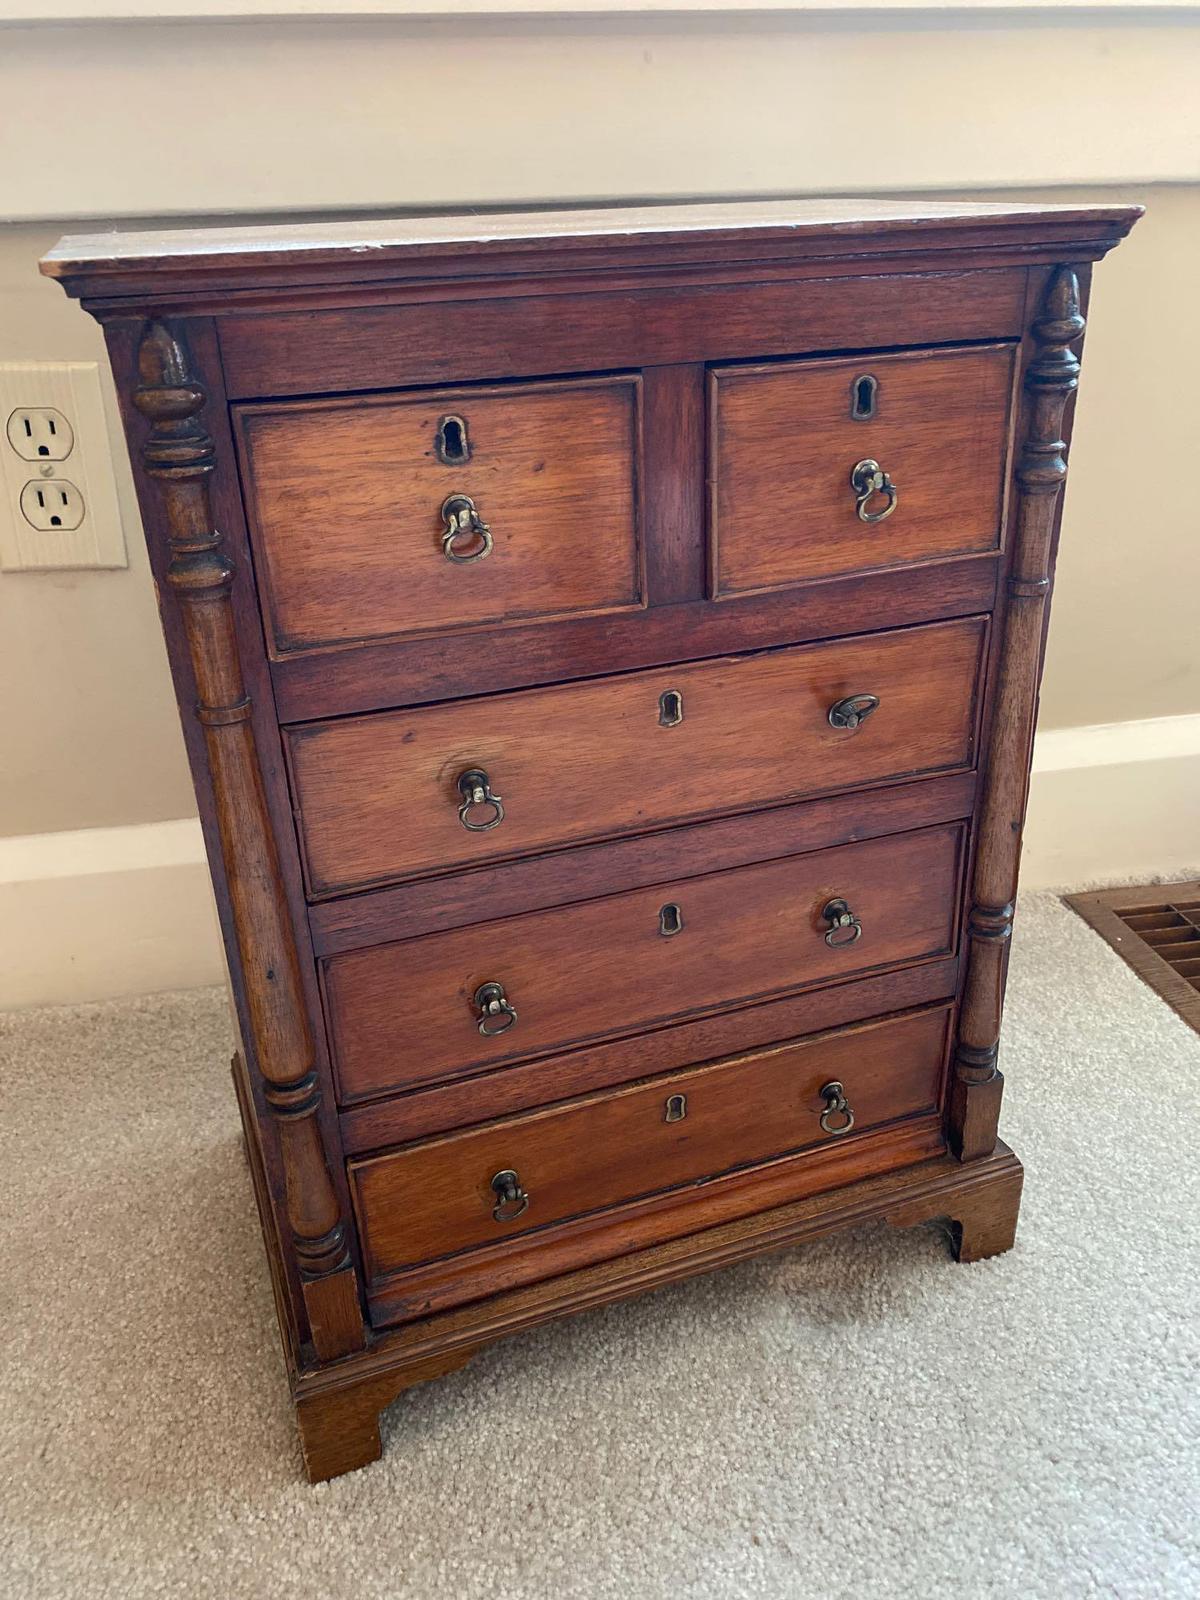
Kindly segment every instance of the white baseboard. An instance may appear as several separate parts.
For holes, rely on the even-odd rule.
[[[81,1002],[221,983],[224,967],[198,819],[0,839],[0,1009]],[[1042,888],[1187,874],[1200,858],[1200,715],[1045,731],[1037,738],[1022,871],[1023,887]]]
[[[210,985],[223,982],[223,958],[198,818],[186,820],[0,839],[0,1009],[73,1003]]]
[[[1024,840],[1021,881],[1024,888],[1071,888],[1104,881],[1116,882],[1187,876],[1200,860],[1200,715],[1180,716],[1042,731],[1035,741],[1032,783]]]

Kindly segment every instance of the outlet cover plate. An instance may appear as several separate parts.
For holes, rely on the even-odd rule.
[[[124,534],[118,501],[98,362],[0,364],[0,571],[125,568],[128,564]],[[70,453],[60,460],[28,461],[12,449],[5,431],[12,412],[25,408],[51,408],[68,419],[74,437]],[[32,481],[40,481],[52,488],[59,479],[82,498],[83,515],[77,527],[42,531],[32,526],[21,511],[21,495]]]

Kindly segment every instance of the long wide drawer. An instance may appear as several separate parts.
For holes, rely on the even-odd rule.
[[[913,775],[970,767],[974,759],[977,689],[985,620],[969,618],[886,633],[635,673],[606,679],[291,728],[287,740],[309,890],[315,899],[432,872]]]
[[[578,904],[335,955],[324,964],[323,975],[335,1070],[342,1103],[495,1067],[504,1063],[890,966],[948,954],[955,946],[963,826],[952,824],[698,876]]]
[[[940,1104],[949,1008],[939,1007],[755,1052],[736,1059],[712,1063],[350,1163],[348,1170],[371,1284],[415,1265],[495,1244],[535,1230],[824,1144],[839,1142],[901,1119],[934,1112]]]

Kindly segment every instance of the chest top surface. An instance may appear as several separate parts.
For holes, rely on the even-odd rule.
[[[98,233],[66,237],[42,260],[42,272],[63,282],[68,294],[89,299],[153,299],[157,294],[219,289],[231,291],[370,280],[401,280],[469,270],[473,277],[584,271],[602,262],[614,268],[644,269],[774,260],[803,264],[883,257],[895,261],[942,255],[975,263],[1097,258],[1119,241],[1141,214],[1141,207],[1125,205],[1090,207],[982,203],[788,199],[608,208],[431,215],[333,222]]]

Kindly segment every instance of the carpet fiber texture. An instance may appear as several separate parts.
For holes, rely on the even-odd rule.
[[[1200,1040],[1075,916],[1050,897],[1030,897],[1019,912],[1004,1048],[1008,1087],[1002,1131],[1028,1165],[1017,1249],[974,1267],[953,1266],[937,1229],[863,1228],[495,1345],[457,1375],[410,1392],[385,1415],[383,1462],[318,1489],[302,1484],[261,1249],[228,1076],[224,995],[206,992],[6,1017],[4,1037],[0,1407],[0,1592],[7,1600],[168,1597],[472,1600],[655,1600],[749,1596],[799,1600],[1196,1597],[1200,1592],[1198,1437]]]

